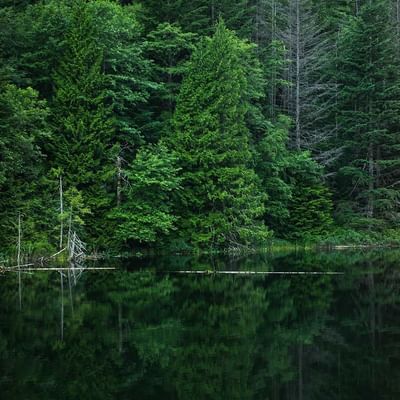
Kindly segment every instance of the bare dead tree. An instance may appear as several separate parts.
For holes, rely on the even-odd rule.
[[[331,35],[327,34],[319,24],[309,0],[289,0],[285,12],[287,19],[287,27],[277,34],[285,44],[287,51],[287,56],[290,61],[286,73],[286,80],[290,83],[285,92],[287,110],[295,122],[291,143],[293,147],[299,150],[309,150],[318,161],[325,165],[333,162],[339,153],[324,145],[336,134],[338,128],[333,117],[336,102],[337,86],[330,78],[326,72],[329,68],[328,55],[335,51],[335,46]]]
[[[392,0],[390,13],[391,11],[391,17],[393,24],[394,29],[396,33],[396,45],[398,53],[399,55],[400,53],[400,0]]]

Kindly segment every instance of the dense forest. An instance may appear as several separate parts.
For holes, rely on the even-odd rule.
[[[143,0],[139,1],[83,0],[0,0],[0,248],[13,249],[20,224],[25,252],[46,252],[63,246],[71,229],[94,249],[166,248],[176,250],[237,248],[263,245],[273,238],[295,241],[371,242],[400,239],[400,0]]]

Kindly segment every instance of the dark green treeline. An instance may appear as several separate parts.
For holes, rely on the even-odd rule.
[[[273,237],[291,240],[365,241],[385,237],[396,238],[399,220],[400,140],[400,5],[398,0],[317,0],[157,1],[65,0],[21,1],[0,1],[0,192],[1,248],[14,248],[18,215],[22,218],[24,252],[49,251],[62,244],[70,227],[94,248],[166,247],[176,249],[216,249],[260,245]]]

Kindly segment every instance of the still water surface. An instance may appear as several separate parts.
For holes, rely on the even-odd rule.
[[[117,265],[115,271],[85,271],[75,281],[69,273],[49,272],[22,273],[19,286],[18,273],[0,275],[0,399],[5,400],[89,399],[184,400],[369,400],[400,400],[400,251],[351,252],[280,254],[230,258],[200,258],[180,257],[126,261]],[[261,275],[175,274],[177,270],[342,271],[344,275]]]

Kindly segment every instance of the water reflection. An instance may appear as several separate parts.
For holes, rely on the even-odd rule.
[[[400,340],[399,251],[366,253],[294,254],[273,256],[266,254],[243,258],[164,258],[144,261],[140,271],[133,262],[116,271],[85,271],[75,283],[71,271],[20,274],[22,282],[19,287],[13,274],[0,277],[0,389],[1,399],[194,399],[312,400],[317,399],[400,399]],[[180,269],[342,271],[345,275],[234,276],[209,274],[201,275],[176,275],[167,272]]]

